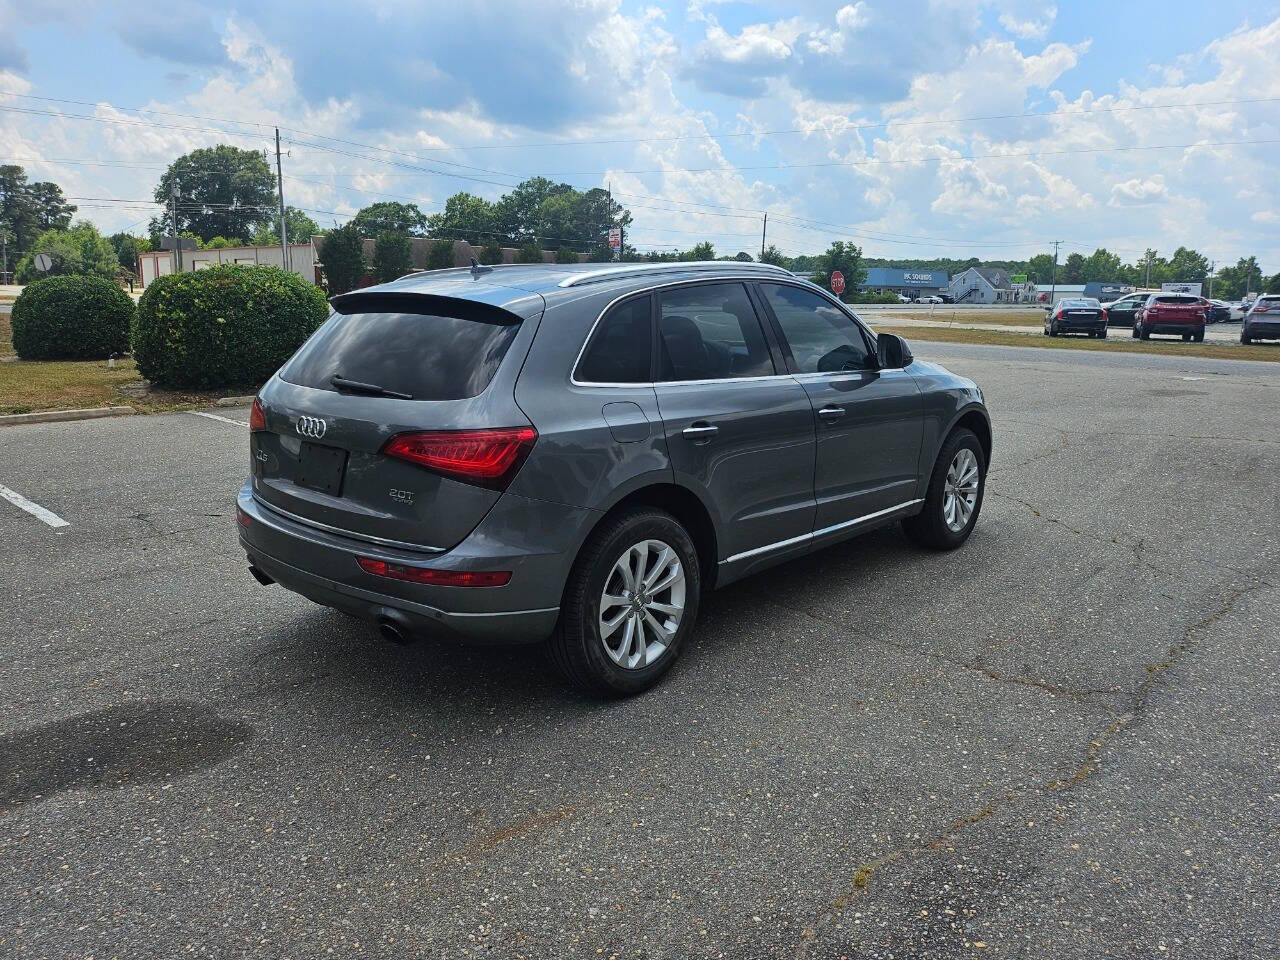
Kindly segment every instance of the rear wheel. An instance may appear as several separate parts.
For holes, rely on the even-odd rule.
[[[1205,337],[1205,331],[1201,329],[1193,335],[1193,340],[1198,343],[1203,342]]]
[[[700,570],[696,548],[684,527],[667,512],[641,507],[612,517],[593,533],[577,558],[567,584],[558,625],[549,643],[552,658],[565,677],[576,686],[594,693],[617,695],[637,694],[654,685],[673,664],[697,619],[700,589]]]
[[[1099,339],[1106,339],[1108,335],[1108,331],[1106,327],[1104,327],[1099,330],[1097,335]]]
[[[1240,337],[1240,343],[1247,345],[1251,343],[1251,339],[1249,335],[1242,330]]]
[[[955,549],[967,540],[977,520],[981,508],[985,484],[986,462],[981,444],[973,432],[960,427],[950,435],[940,451],[932,472],[922,512],[903,520],[902,525],[909,538],[920,545],[939,550]]]

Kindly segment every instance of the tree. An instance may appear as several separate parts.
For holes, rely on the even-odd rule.
[[[578,254],[569,246],[562,245],[556,249],[555,263],[560,264],[575,264],[579,262]]]
[[[455,240],[433,240],[428,249],[426,266],[428,270],[449,269],[457,267]]]
[[[1271,294],[1280,293],[1280,272],[1264,280],[1264,292]]]
[[[501,198],[495,206],[496,229],[504,233],[506,240],[513,245],[519,246],[532,241],[539,235],[542,223],[541,214],[543,203],[550,197],[558,193],[577,193],[571,185],[562,183],[558,184],[543,177],[535,177],[522,182]]]
[[[205,241],[217,235],[248,243],[259,227],[272,223],[276,205],[275,178],[261,152],[227,145],[194,150],[173,162],[162,177],[153,194],[155,201],[166,206],[167,210],[151,220],[152,235],[166,235],[172,232],[172,193],[174,186],[178,185],[177,218],[179,231],[189,230]]]
[[[683,261],[710,261],[715,259],[715,253],[713,244],[707,241],[703,241],[688,250],[681,253],[679,259]]]
[[[225,237],[219,236],[215,236],[206,242],[199,244],[199,249],[225,249],[239,246],[237,242]]]
[[[760,262],[786,268],[788,267],[790,260],[776,245],[770,244],[764,251],[760,258]]]
[[[486,265],[499,264],[504,263],[504,253],[502,248],[496,239],[491,239],[482,246],[479,256],[479,262]]]
[[[1026,272],[1030,281],[1036,285],[1048,286],[1053,282],[1055,270],[1053,255],[1045,253],[1033,256],[1027,264]]]
[[[40,234],[17,266],[14,277],[17,283],[24,284],[48,275],[86,275],[115,280],[119,264],[114,248],[98,231],[95,226],[87,221],[80,221],[69,230],[49,229]],[[43,273],[34,265],[34,255],[44,253],[50,256],[52,264],[49,270]]]
[[[358,211],[351,221],[363,237],[374,238],[387,231],[399,232],[412,236],[425,236],[427,219],[416,204],[384,201],[375,203]]]
[[[479,239],[490,236],[494,230],[495,207],[486,200],[467,192],[460,192],[448,198],[443,211],[427,218],[426,227],[429,237],[445,239]]]
[[[754,262],[754,258],[748,253],[744,251],[739,251],[732,259],[738,262]]]
[[[292,206],[286,206],[285,215],[288,243],[308,243],[311,238],[321,232],[317,223],[301,210]],[[278,245],[280,241],[278,212],[274,212],[270,223],[259,226],[252,237],[252,244],[260,246]]]
[[[1059,267],[1056,282],[1066,284],[1081,284],[1085,282],[1084,277],[1085,259],[1081,253],[1071,253]]]
[[[412,253],[410,237],[406,234],[394,231],[385,231],[377,235],[373,259],[373,273],[378,282],[387,282],[408,274],[412,269]]]
[[[517,252],[516,262],[523,264],[530,264],[543,263],[544,260],[541,249],[534,243],[530,242],[522,245]]]
[[[1247,293],[1262,291],[1264,286],[1261,272],[1255,256],[1240,258],[1235,265],[1221,268],[1216,275],[1214,291],[1217,296],[1222,299],[1237,300],[1243,298]]]
[[[112,247],[115,252],[120,266],[135,275],[139,265],[139,253],[152,249],[150,242],[147,238],[137,237],[124,232],[119,232],[108,237],[107,241]]]
[[[29,185],[29,194],[37,225],[41,230],[54,229],[66,230],[69,226],[73,215],[77,207],[66,202],[61,187],[51,182],[36,182]]]
[[[1206,283],[1209,272],[1209,264],[1207,258],[1201,255],[1197,251],[1184,247],[1178,247],[1169,261],[1167,269],[1170,279],[1175,281],[1198,282]]]
[[[865,281],[867,274],[866,268],[862,261],[862,249],[854,244],[836,240],[819,259],[819,264],[815,273],[814,282],[829,288],[832,271],[839,270],[843,275],[847,289],[852,291]]]
[[[363,280],[366,268],[363,252],[363,239],[361,231],[352,222],[327,232],[320,250],[320,256],[330,295],[345,293],[359,286]]]
[[[1121,274],[1122,264],[1120,257],[1111,253],[1104,248],[1099,248],[1084,261],[1082,270],[1083,282],[1108,282],[1118,280]]]

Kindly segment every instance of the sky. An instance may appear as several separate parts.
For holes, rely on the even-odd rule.
[[[1280,200],[1275,185],[1280,143],[1280,3],[1217,0],[1214,4],[949,0],[740,2],[589,0],[447,3],[240,2],[147,5],[63,0],[0,0],[0,163],[19,163],[33,179],[53,179],[103,231],[145,231],[156,181],[168,163],[187,150],[219,143],[273,150],[273,127],[282,128],[286,199],[326,227],[379,200],[413,201],[430,214],[461,189],[493,199],[523,178],[540,174],[582,189],[607,185],[635,217],[629,241],[641,249],[686,248],[705,238],[721,253],[759,252],[763,213],[768,212],[768,240],[790,254],[819,252],[836,239],[858,244],[868,257],[1026,259],[1062,240],[1062,256],[1103,246],[1134,262],[1151,246],[1166,255],[1185,244],[1222,263],[1257,254],[1266,274],[1280,270]]]

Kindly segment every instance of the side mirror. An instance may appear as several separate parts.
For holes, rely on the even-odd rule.
[[[913,361],[913,355],[906,341],[902,337],[892,334],[882,333],[877,336],[877,361],[880,369],[895,369],[907,367]]]

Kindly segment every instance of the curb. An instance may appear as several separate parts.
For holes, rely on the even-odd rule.
[[[219,398],[215,402],[216,406],[225,407],[238,406],[252,404],[257,395],[245,395],[243,396],[236,396]]]
[[[0,416],[0,427],[6,426],[36,423],[72,421],[109,417],[133,415],[137,411],[131,406],[112,406],[97,408],[47,411]]]

